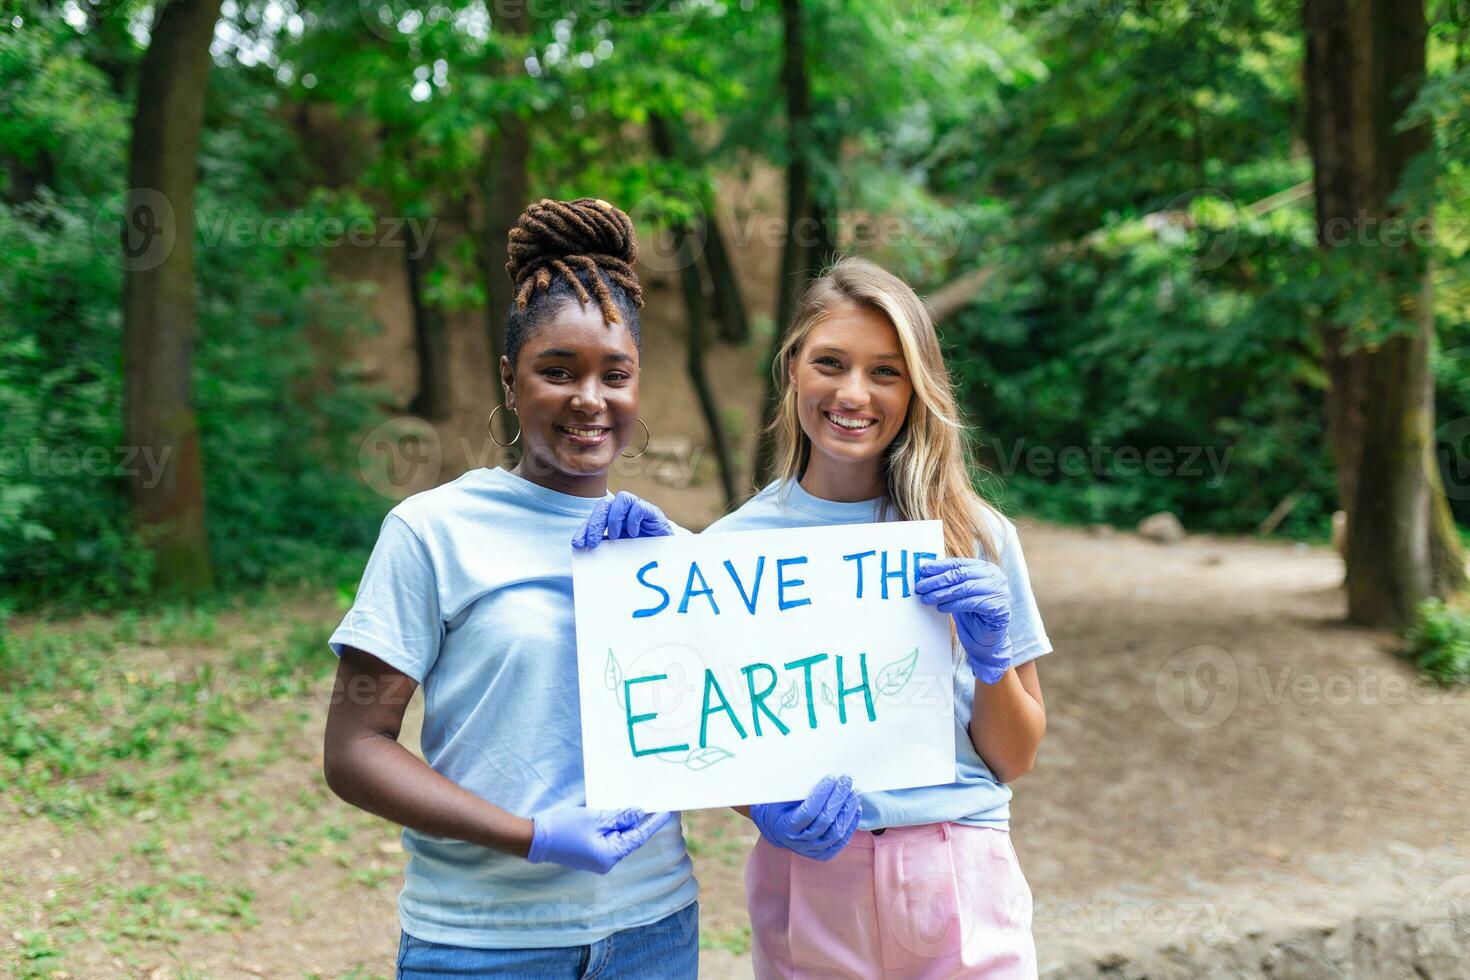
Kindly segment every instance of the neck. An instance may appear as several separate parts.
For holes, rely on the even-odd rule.
[[[535,464],[529,454],[524,454],[510,472],[534,484],[553,491],[573,496],[592,498],[600,498],[607,493],[607,472],[581,476],[564,473],[552,467]]]
[[[841,462],[813,453],[799,482],[803,489],[815,497],[836,502],[858,502],[881,497],[884,491],[880,459]]]

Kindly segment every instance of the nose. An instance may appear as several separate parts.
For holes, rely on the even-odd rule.
[[[836,392],[838,402],[841,408],[855,410],[866,405],[869,397],[867,387],[863,377],[859,372],[854,371],[848,373],[842,377]]]
[[[571,408],[576,413],[595,417],[605,410],[606,402],[600,389],[598,378],[590,377],[577,386],[572,393],[571,402]]]

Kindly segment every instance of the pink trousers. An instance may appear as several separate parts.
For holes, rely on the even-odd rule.
[[[1038,976],[1032,930],[1032,897],[1006,831],[941,823],[888,829],[880,835],[858,830],[850,844],[829,862],[816,862],[760,840],[748,859],[745,880],[752,935],[752,957],[756,978],[863,978],[1033,980]]]

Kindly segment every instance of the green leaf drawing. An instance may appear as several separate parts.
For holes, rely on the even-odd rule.
[[[799,698],[797,681],[793,680],[788,690],[782,697],[779,708],[784,709],[794,707],[798,704]]]
[[[908,684],[912,678],[917,661],[919,651],[916,646],[910,654],[886,665],[878,673],[875,684],[876,693],[881,696],[893,697],[898,695]]]
[[[623,671],[612,649],[609,647],[604,673],[604,685],[613,692],[617,703],[620,708],[624,707]]]
[[[735,757],[733,753],[720,747],[711,745],[705,748],[691,751],[684,763],[687,768],[694,771],[699,771],[710,767],[726,759]]]
[[[824,682],[822,686],[822,699],[825,704],[835,706],[836,703],[834,694],[828,684]]]
[[[656,754],[655,757],[660,761],[673,764],[684,764],[692,753],[687,752],[665,752]]]

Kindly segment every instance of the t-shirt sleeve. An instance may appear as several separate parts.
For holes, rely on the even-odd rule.
[[[421,683],[437,659],[444,632],[436,576],[427,550],[418,535],[399,517],[391,513],[385,519],[359,585],[353,604],[327,643],[340,658],[344,647],[350,646],[370,654]]]
[[[1018,533],[1013,523],[1008,520],[1002,520],[1004,532],[1000,566],[1007,577],[1011,602],[1011,617],[1009,631],[1012,647],[1012,666],[1018,666],[1052,651],[1053,647],[1046,633],[1032,588]]]

